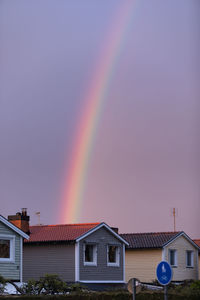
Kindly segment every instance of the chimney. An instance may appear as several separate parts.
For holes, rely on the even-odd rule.
[[[119,229],[116,227],[111,227],[111,228],[114,232],[118,234]]]
[[[19,212],[16,213],[16,215],[9,215],[8,217],[8,221],[10,222],[23,231],[28,234],[30,234],[29,226],[29,222],[30,218],[31,217],[27,216],[27,208],[22,208],[21,211],[22,209],[21,213]]]

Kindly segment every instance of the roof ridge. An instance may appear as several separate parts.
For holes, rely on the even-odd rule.
[[[46,224],[36,225],[30,225],[30,227],[55,227],[62,226],[60,227],[64,226],[62,227],[67,226],[83,226],[92,225],[96,225],[101,224],[100,222],[97,222],[93,223],[82,223],[66,224],[53,224],[47,225],[49,224],[44,225]]]
[[[177,234],[183,231],[177,231],[173,232],[175,231],[171,231],[167,232],[165,231],[163,232],[144,232],[138,233],[140,232],[134,233],[120,233],[121,236],[121,234],[126,235],[143,235],[158,234]]]

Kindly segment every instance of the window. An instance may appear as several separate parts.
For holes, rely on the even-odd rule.
[[[186,251],[186,266],[189,267],[193,267],[194,265],[194,252],[192,251]]]
[[[0,262],[14,262],[15,254],[15,250],[14,245],[15,237],[13,236],[0,235]]]
[[[6,240],[0,239],[0,258],[10,258],[10,240]]]
[[[107,250],[107,265],[110,266],[119,266],[120,258],[120,250],[119,246],[112,245],[108,245]]]
[[[84,247],[84,265],[97,265],[97,246],[94,244],[85,244]]]
[[[177,266],[177,250],[171,249],[169,251],[169,262],[171,266]]]

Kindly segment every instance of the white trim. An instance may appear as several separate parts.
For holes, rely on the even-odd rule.
[[[23,280],[23,239],[24,238],[20,237],[20,282],[24,281]]]
[[[120,247],[117,245],[115,245],[107,244],[107,266],[110,267],[119,267],[120,265]],[[112,246],[117,247],[115,248],[116,250],[116,254],[115,252],[116,258],[116,262],[109,262],[109,247]]]
[[[78,237],[76,240],[78,242],[83,239],[89,235],[93,233],[102,227],[104,227],[109,231],[119,240],[128,246],[130,244],[127,241],[120,237],[120,235],[118,234],[113,230],[105,223],[103,223],[105,222],[101,223],[96,226],[95,227],[84,234]]]
[[[15,263],[15,235],[12,235],[0,234],[0,239],[7,240],[11,241],[10,242],[10,251],[9,256],[11,257],[7,258],[0,258],[0,264],[1,262],[4,263]]]
[[[6,219],[2,216],[0,214],[0,221],[10,228],[21,236],[26,239],[29,239],[29,236],[21,230]]]
[[[177,250],[178,249],[168,249],[168,255],[169,263],[171,266],[172,267],[177,267],[178,265]],[[171,261],[171,255],[172,251],[174,254],[174,263],[172,266]]]
[[[125,281],[104,281],[103,280],[101,281],[96,280],[98,281],[91,281],[93,280],[89,281],[91,280],[86,281],[88,280],[84,281],[86,280],[82,280],[78,282],[85,283],[125,283]]]
[[[186,250],[185,252],[186,256],[185,254],[186,264],[186,268],[194,268],[194,251],[192,250]],[[187,261],[188,255],[187,257],[188,253],[192,254],[191,255],[191,265],[188,265],[188,259]]]
[[[123,244],[123,280],[125,283],[125,244]]]
[[[166,248],[162,248],[162,261],[166,261]]]
[[[80,255],[79,253],[80,249],[79,251],[80,246],[78,241],[75,245],[75,281],[77,282],[79,281],[80,273]]]
[[[97,266],[97,244],[95,243],[86,243],[88,242],[84,243],[83,248],[83,265],[86,266]],[[92,248],[93,254],[93,261],[89,262],[90,261],[85,261],[85,249],[86,245],[88,245],[93,246],[93,250]]]
[[[195,247],[200,250],[200,247],[194,242],[193,241],[186,233],[182,231],[183,232],[178,233],[178,234],[163,245],[163,247],[165,247],[172,243],[178,238],[182,236],[183,236]]]

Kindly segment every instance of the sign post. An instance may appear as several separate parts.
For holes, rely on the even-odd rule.
[[[172,270],[170,264],[166,261],[161,261],[157,266],[156,272],[157,278],[159,283],[164,286],[164,300],[166,300],[168,299],[167,286],[171,281],[172,277]]]

